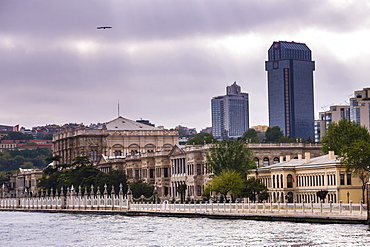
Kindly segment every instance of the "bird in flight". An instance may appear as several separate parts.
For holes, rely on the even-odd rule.
[[[97,29],[104,29],[111,28],[113,27],[107,26],[100,26],[102,27],[97,27]]]

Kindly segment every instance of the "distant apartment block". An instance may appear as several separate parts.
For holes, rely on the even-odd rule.
[[[333,122],[338,122],[343,119],[345,118],[350,121],[350,106],[346,105],[334,105],[335,106],[330,106],[330,110],[322,112],[319,112],[319,119],[315,121],[315,142],[320,142],[322,136],[324,136],[329,125]]]
[[[363,88],[362,90],[358,90],[354,92],[354,96],[350,98],[350,120],[356,122],[370,130],[370,88]]]
[[[355,90],[353,96],[349,98],[350,105],[338,105],[330,106],[330,109],[327,111],[319,113],[319,119],[315,121],[315,142],[320,142],[322,137],[326,134],[326,131],[330,123],[336,123],[345,118],[351,121],[356,122],[370,130],[370,88],[364,88],[361,90]]]
[[[220,139],[231,138],[235,138],[241,136],[249,127],[249,104],[248,93],[241,93],[241,87],[234,82],[231,86],[227,86],[226,91],[226,95],[213,97],[211,101],[212,121],[212,133],[215,138]]]
[[[14,126],[0,125],[0,138],[1,138],[6,135],[7,135],[8,132],[19,131],[19,125]]]

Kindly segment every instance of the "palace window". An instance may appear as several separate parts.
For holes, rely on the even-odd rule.
[[[287,187],[289,188],[293,188],[293,178],[291,174],[288,174],[287,177]]]
[[[347,174],[347,185],[351,185],[351,174]]]
[[[201,186],[199,185],[197,185],[197,196],[201,196],[202,195]]]
[[[340,185],[345,185],[345,175],[344,174],[340,174]]]
[[[259,167],[259,160],[256,156],[256,158],[254,158],[254,161],[256,165],[256,167]]]

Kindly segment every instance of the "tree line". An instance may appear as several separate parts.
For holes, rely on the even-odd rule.
[[[92,193],[94,194],[98,192],[103,193],[106,187],[109,194],[112,193],[112,189],[114,189],[114,193],[118,194],[122,184],[122,190],[125,195],[128,189],[127,177],[124,171],[116,170],[112,170],[108,173],[105,173],[94,167],[88,157],[84,156],[77,156],[71,164],[63,164],[51,165],[44,169],[42,177],[38,182],[39,194],[41,190],[50,192],[51,190],[60,192],[63,187],[64,194],[67,192],[67,188],[74,188],[74,190],[82,189],[78,193]],[[130,184],[131,191],[134,198],[139,198],[142,194],[146,197],[151,197],[154,191],[154,187],[144,182],[144,180],[138,180]],[[54,161],[59,161],[61,157],[59,156],[55,156],[47,159],[49,162]]]
[[[240,137],[236,138],[236,140],[241,142],[256,143],[262,143],[260,142],[269,143],[288,143],[297,142],[297,139],[293,139],[284,135],[283,131],[277,126],[267,128],[266,132],[259,132],[252,128],[245,131]],[[190,145],[200,145],[214,143],[219,142],[212,134],[203,132],[198,134],[193,137],[188,139],[187,144]],[[299,139],[300,142],[305,142],[309,143],[314,141],[311,139],[303,140],[305,139]],[[224,136],[223,140],[232,140],[225,136]]]
[[[3,140],[22,140],[29,141],[34,139],[51,140],[52,140],[52,138],[53,134],[49,133],[37,133],[36,138],[32,134],[28,133],[24,133],[15,131],[9,131],[11,132],[7,132],[7,134],[0,139]]]
[[[46,158],[52,156],[52,152],[50,148],[35,148],[37,149],[14,150],[5,150],[2,152],[0,152],[0,171],[12,171],[17,170],[20,168],[28,169],[33,168],[37,168],[41,169],[46,167],[47,163]]]

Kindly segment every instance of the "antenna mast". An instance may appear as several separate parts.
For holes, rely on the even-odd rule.
[[[118,117],[120,117],[120,112],[119,99],[118,102]]]

